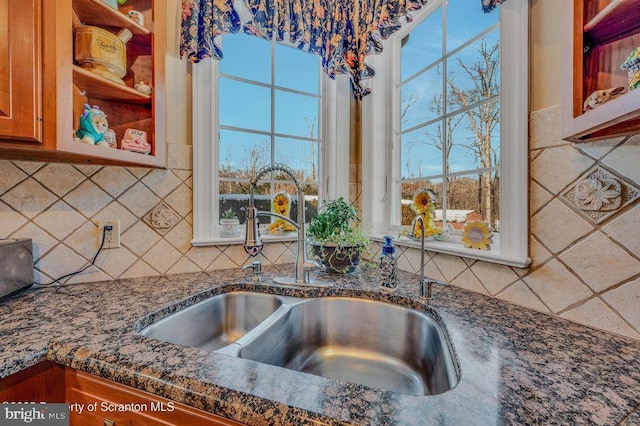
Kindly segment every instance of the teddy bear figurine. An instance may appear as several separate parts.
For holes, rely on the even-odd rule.
[[[80,141],[86,143],[100,146],[109,147],[108,142],[104,140],[104,135],[108,128],[107,116],[104,113],[99,107],[95,105],[92,107],[86,103],[84,106],[84,111],[79,120],[80,127],[75,134]]]

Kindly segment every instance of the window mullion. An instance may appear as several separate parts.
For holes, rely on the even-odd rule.
[[[270,139],[271,145],[270,149],[271,157],[271,164],[275,163],[275,40],[272,39],[271,44],[271,88],[270,86],[271,94],[271,132]],[[270,193],[273,194],[275,193],[275,183],[272,182],[270,185]],[[273,178],[273,171],[271,175]]]
[[[441,202],[442,218],[443,228],[446,223],[446,219],[448,189],[447,183],[448,173],[448,158],[449,144],[447,128],[448,100],[447,81],[448,83],[447,72],[447,61],[446,57],[447,49],[447,2],[443,2],[442,9],[442,50],[443,54],[442,65],[442,113],[441,130],[442,136],[441,140],[442,146],[442,172],[443,176],[442,183],[442,198]]]

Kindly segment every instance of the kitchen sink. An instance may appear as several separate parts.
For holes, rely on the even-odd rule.
[[[412,395],[425,395],[443,393],[457,384],[457,374],[447,339],[430,316],[411,309],[387,303],[353,298],[329,297],[309,300],[294,306],[239,349],[238,357],[317,375],[354,382],[374,387]]]
[[[325,297],[308,299],[249,292],[233,292],[215,296],[157,322],[141,331],[143,335],[187,346],[196,347],[288,369],[416,396],[432,395],[446,392],[457,384],[460,374],[446,330],[430,313],[384,302],[346,297]]]
[[[221,348],[234,342],[246,334],[265,320],[283,304],[279,296],[268,294],[248,292],[231,292],[217,295],[175,313],[143,329],[140,333],[145,336],[185,346],[199,348],[209,351]]]

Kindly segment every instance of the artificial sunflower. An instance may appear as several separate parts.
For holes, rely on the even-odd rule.
[[[272,212],[288,217],[290,212],[291,202],[290,195],[284,192],[280,192],[275,194],[272,202]]]
[[[271,211],[282,216],[289,217],[291,206],[291,198],[289,194],[285,192],[279,192],[274,195],[271,205]],[[277,233],[292,232],[296,230],[294,226],[282,219],[274,218],[268,228],[269,233]]]
[[[473,222],[469,222],[463,226],[463,235],[462,240],[464,244],[465,248],[473,248],[483,250],[488,250],[490,247],[492,233],[487,222],[475,221]]]
[[[282,219],[277,219],[277,220],[270,224],[267,230],[271,233],[281,233],[292,232],[296,231],[296,229],[293,225]]]
[[[430,190],[421,190],[415,193],[411,207],[416,213],[424,216],[428,215],[436,209],[434,204],[435,198],[435,194]]]
[[[441,233],[441,229],[435,226],[435,221],[429,216],[431,215],[426,216],[423,214],[420,215],[423,217],[425,228],[425,238],[435,237]],[[422,227],[420,223],[416,220],[413,225],[413,231],[410,237],[417,238],[422,238]]]

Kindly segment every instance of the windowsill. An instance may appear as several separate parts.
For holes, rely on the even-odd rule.
[[[519,268],[525,268],[531,264],[531,259],[527,257],[510,256],[500,253],[500,247],[499,240],[491,244],[491,250],[466,249],[459,243],[431,240],[425,242],[425,250],[436,252],[467,258],[511,266]],[[210,239],[204,239],[192,240],[192,246],[197,246],[238,245],[244,243],[244,232],[235,237],[226,238],[217,236]],[[261,235],[262,243],[290,242],[297,241],[297,235],[294,231],[290,233],[278,235],[266,234]],[[394,236],[393,240],[394,244],[400,246],[420,249],[420,241],[415,241],[404,236],[399,238]],[[384,234],[371,234],[370,237],[373,241],[384,242]]]
[[[521,268],[525,268],[531,264],[531,259],[527,257],[510,256],[500,253],[500,247],[499,240],[491,244],[491,250],[467,249],[460,243],[448,242],[442,241],[430,240],[425,242],[425,250],[432,251],[467,258],[496,263]],[[403,236],[401,237],[394,236],[393,241],[395,245],[420,249],[421,243]],[[370,236],[373,241],[384,242],[384,234],[372,234]]]
[[[244,243],[244,230],[235,237],[223,237],[215,236],[209,239],[195,239],[191,241],[192,246],[197,246],[195,247],[204,246],[229,245],[236,245]],[[263,243],[286,242],[297,241],[297,232],[292,232],[290,233],[275,235],[271,234],[261,233],[261,239]]]

